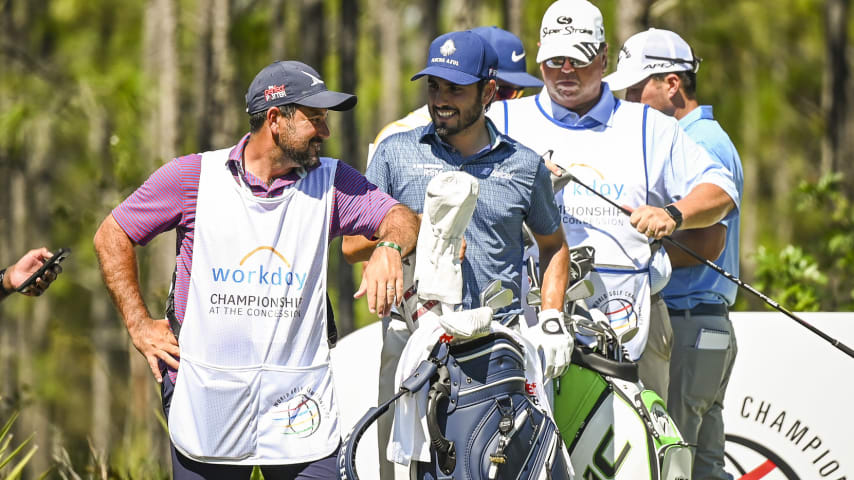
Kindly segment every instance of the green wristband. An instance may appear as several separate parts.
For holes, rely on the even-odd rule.
[[[396,250],[402,255],[402,248],[398,245],[396,243],[389,241],[379,241],[376,246],[379,247],[387,247],[392,248]]]

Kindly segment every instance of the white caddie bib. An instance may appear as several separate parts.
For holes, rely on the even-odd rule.
[[[553,119],[548,93],[544,89],[540,94],[506,102],[507,111],[503,116],[506,120],[504,132],[547,159],[566,168],[578,179],[619,205],[634,207],[647,204],[648,185],[645,156],[645,107],[640,104],[618,101],[609,124],[592,129],[566,127]],[[569,247],[586,245],[595,247],[595,268],[589,277],[595,286],[594,295],[586,300],[587,306],[599,309],[606,314],[617,332],[634,325],[638,325],[639,333],[625,345],[632,360],[640,357],[648,337],[650,300],[649,266],[651,254],[648,239],[633,228],[627,215],[575,182],[571,182],[555,195]]]
[[[301,463],[329,456],[338,446],[341,436],[326,334],[326,274],[329,228],[336,160],[323,158],[320,165],[277,198],[256,198],[245,185],[236,183],[226,164],[229,148],[202,154],[188,303],[179,338],[181,357],[168,422],[171,439],[178,450],[191,459],[208,463],[266,465]]]

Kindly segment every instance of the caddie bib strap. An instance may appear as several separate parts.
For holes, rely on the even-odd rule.
[[[276,198],[257,198],[236,182],[226,166],[229,149],[202,154],[192,265],[187,307],[180,338],[181,359],[169,416],[169,433],[176,448],[188,458],[207,463],[273,465],[308,462],[330,455],[340,443],[338,412],[329,360],[326,319],[326,272],[330,215],[336,160],[322,158],[321,164]]]

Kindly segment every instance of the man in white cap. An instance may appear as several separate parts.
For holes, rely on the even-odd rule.
[[[722,412],[725,393],[737,352],[737,345],[732,325],[728,318],[728,306],[734,304],[737,288],[735,284],[680,250],[668,248],[673,268],[671,281],[662,292],[669,310],[673,334],[668,405],[668,410],[687,442],[697,445],[692,479],[732,479],[724,470],[724,428]],[[625,99],[643,103],[676,118],[689,137],[705,148],[713,159],[731,172],[740,196],[743,184],[743,172],[738,153],[729,137],[715,120],[711,105],[700,105],[696,97],[697,73],[700,62],[689,45],[677,34],[671,31],[652,28],[628,38],[621,50],[617,70],[605,79],[613,90],[626,90]],[[739,269],[739,211],[736,207],[721,222],[706,228],[675,232],[674,237],[737,277]]]
[[[498,103],[489,113],[498,128],[540,154],[554,172],[567,171],[573,181],[556,194],[568,245],[594,246],[596,267],[590,275],[596,289],[587,306],[602,310],[618,332],[637,324],[639,332],[626,346],[630,357],[639,362],[641,381],[667,399],[668,369],[666,339],[667,308],[656,293],[665,282],[650,282],[655,241],[681,228],[702,228],[719,222],[735,205],[739,195],[729,172],[711,160],[706,152],[684,134],[675,120],[645,106],[616,99],[602,78],[607,65],[607,48],[601,12],[587,0],[557,0],[547,10],[542,20],[538,57],[545,87],[538,95]],[[592,193],[588,188],[633,211],[630,216]]]

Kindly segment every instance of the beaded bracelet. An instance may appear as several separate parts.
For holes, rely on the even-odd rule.
[[[402,255],[402,248],[398,245],[396,243],[389,241],[379,241],[376,246],[379,247],[387,247],[392,248],[396,250]]]

